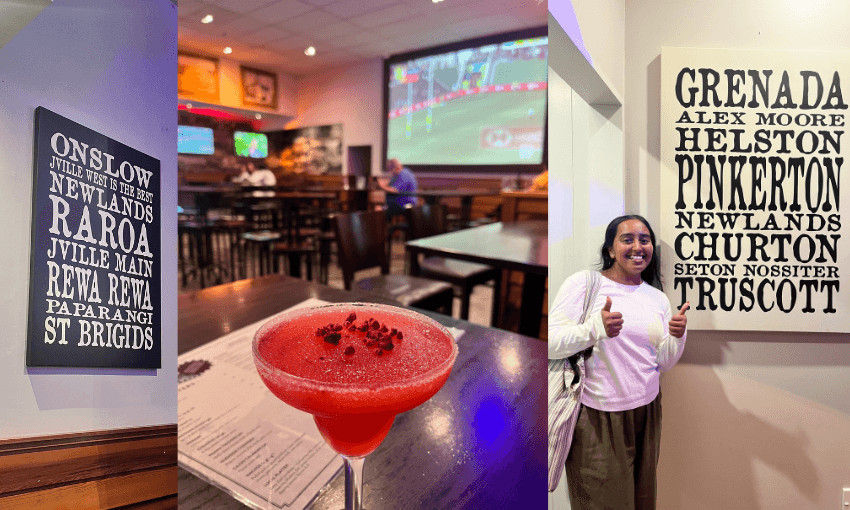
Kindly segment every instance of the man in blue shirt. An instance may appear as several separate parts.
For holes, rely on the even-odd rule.
[[[388,221],[397,215],[403,214],[405,206],[409,204],[416,205],[417,200],[415,195],[417,190],[417,182],[415,177],[409,169],[402,166],[401,162],[397,158],[388,160],[387,167],[392,174],[391,180],[383,179],[378,179],[378,185],[387,193],[386,202],[386,212]]]

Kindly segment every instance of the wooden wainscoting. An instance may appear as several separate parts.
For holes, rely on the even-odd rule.
[[[0,510],[13,509],[85,509],[161,510],[177,508],[177,424],[6,440],[0,440]]]

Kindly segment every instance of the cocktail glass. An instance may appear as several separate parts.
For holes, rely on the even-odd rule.
[[[451,334],[441,325],[428,317],[408,310],[385,305],[357,303],[337,304],[297,309],[274,318],[259,329],[253,341],[253,357],[260,376],[268,388],[285,403],[311,414],[325,441],[343,458],[345,466],[345,510],[362,510],[362,474],[365,457],[379,446],[389,431],[396,415],[412,409],[430,399],[445,384],[458,353],[458,348]]]

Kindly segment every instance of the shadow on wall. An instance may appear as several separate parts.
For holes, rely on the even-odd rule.
[[[659,490],[659,508],[681,509],[724,508],[757,509],[763,500],[758,487],[763,486],[764,475],[756,476],[757,464],[764,464],[793,484],[797,492],[815,504],[822,489],[816,467],[807,454],[810,438],[805,431],[788,432],[733,404],[721,377],[713,366],[722,364],[725,350],[729,349],[729,342],[690,338],[681,363],[687,363],[689,358],[700,363],[685,368],[680,366],[664,376],[663,390],[664,408],[666,412],[659,469],[659,485],[666,485],[666,491]],[[773,398],[766,386],[731,375],[737,388],[747,388],[749,399],[760,399],[759,390],[764,390],[764,398]],[[787,396],[779,396],[787,406]]]
[[[792,484],[794,489],[782,488],[782,493],[796,493],[810,502],[806,509],[816,506],[824,486],[809,452],[813,439],[808,431],[798,428],[793,432],[777,427],[787,415],[799,415],[817,407],[817,403],[788,394],[782,389],[756,382],[725,370],[725,354],[730,348],[730,341],[722,339],[735,332],[699,332],[692,333],[679,365],[662,377],[664,411],[661,453],[658,473],[659,495],[658,507],[666,509],[705,510],[721,508],[740,509],[759,509],[766,500],[777,500],[764,493],[773,477],[781,478],[784,485]],[[661,60],[660,55],[647,64],[646,131],[646,190],[656,190],[661,188],[660,152]],[[794,365],[794,360],[771,360],[760,356],[758,363],[772,365],[775,370]],[[771,342],[770,333],[745,332],[748,342]],[[650,197],[649,210],[659,211],[657,198]],[[776,412],[764,410],[769,401],[776,401]],[[650,222],[658,221],[658,216],[649,215]],[[630,184],[638,184],[634,175]],[[788,420],[799,423],[803,420]]]
[[[147,391],[139,391],[136,377],[125,377],[117,381],[113,378],[99,378],[104,375],[113,376],[118,375],[129,376],[156,377],[159,370],[103,368],[30,367],[25,369],[28,376],[39,411],[85,408],[121,408],[126,407],[159,405]],[[70,378],[77,380],[84,378],[91,378],[91,384],[68,384]],[[124,390],[116,392],[115,388],[120,385]]]

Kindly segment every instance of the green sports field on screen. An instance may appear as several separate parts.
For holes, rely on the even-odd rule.
[[[388,158],[399,158],[405,164],[536,164],[541,162],[543,129],[546,105],[546,89],[539,90],[483,93],[454,98],[431,107],[415,111],[410,115],[401,115],[388,120]],[[497,140],[488,143],[488,134],[500,130],[504,133],[525,133],[527,137],[540,141],[535,143],[501,143]]]

